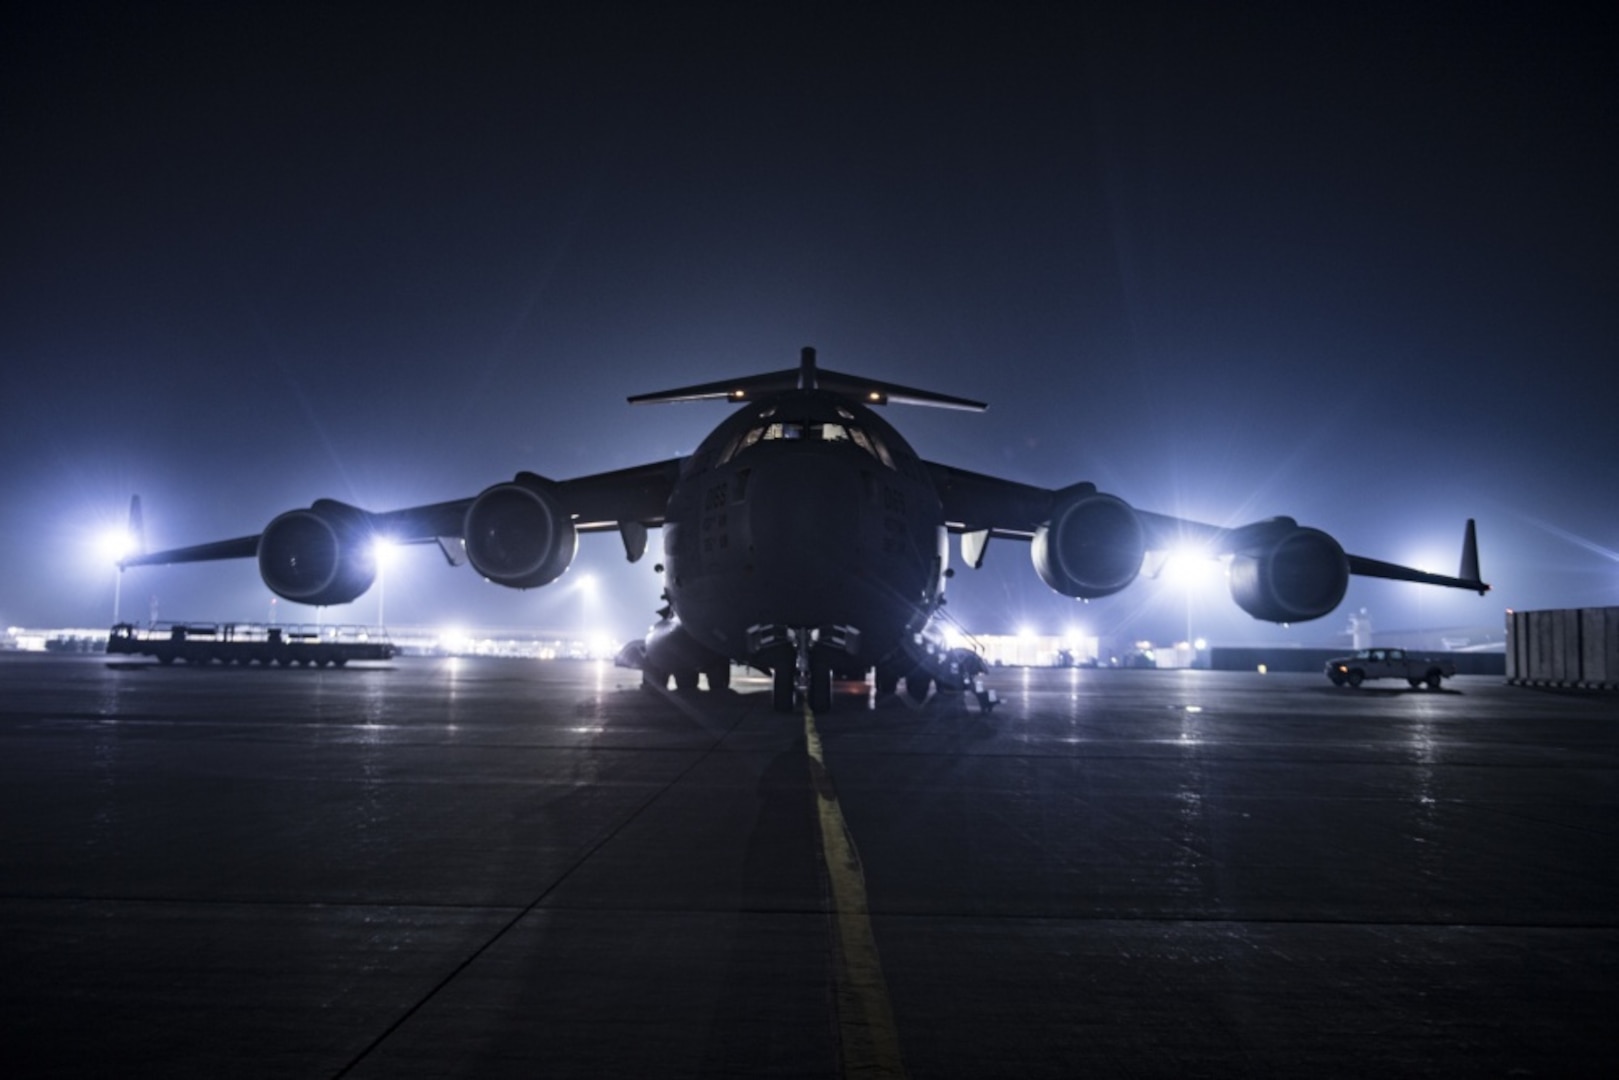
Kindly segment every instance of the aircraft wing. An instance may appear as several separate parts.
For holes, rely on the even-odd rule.
[[[622,522],[636,522],[647,527],[657,527],[663,524],[669,498],[679,476],[684,459],[675,458],[660,462],[558,482],[558,494],[580,531],[598,531],[615,528]]]
[[[1185,546],[1215,556],[1246,552],[1281,533],[1297,529],[1297,522],[1288,517],[1274,518],[1241,526],[1224,527],[1143,511],[1136,511],[1147,532],[1150,550],[1170,550]],[[1345,553],[1349,574],[1476,591],[1483,596],[1491,587],[1480,579],[1475,522],[1470,518],[1466,524],[1460,568],[1457,576],[1441,575],[1363,556]]]
[[[945,520],[951,532],[971,534],[985,532],[995,536],[1024,539],[1032,538],[1040,527],[1050,520],[1057,491],[989,476],[931,462],[924,462],[943,503]]]
[[[1099,496],[1093,484],[1083,483],[1060,489],[1047,489],[931,462],[924,462],[941,500],[946,523],[951,532],[963,535],[963,555],[970,566],[980,566],[989,538],[1033,539],[1065,503],[1088,497],[1111,500],[1112,496]],[[1292,518],[1279,517],[1234,527],[1220,526],[1129,507],[1140,527],[1145,551],[1169,551],[1189,547],[1211,557],[1254,553],[1289,535],[1305,532]],[[1458,576],[1441,575],[1362,556],[1344,553],[1349,574],[1487,592],[1491,587],[1480,579],[1474,521],[1468,520]]]
[[[562,481],[551,481],[531,473],[520,473],[514,482],[542,484],[557,500],[580,533],[618,529],[629,533],[639,531],[643,545],[646,528],[662,526],[670,493],[679,474],[681,459],[670,460]],[[309,510],[358,522],[369,535],[396,543],[442,543],[462,538],[467,512],[478,496],[382,512],[371,512],[329,499],[317,500]],[[158,565],[255,557],[259,550],[261,534],[135,555],[121,560],[120,566]]]

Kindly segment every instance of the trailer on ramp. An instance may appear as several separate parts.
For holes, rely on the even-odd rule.
[[[238,623],[162,622],[143,627],[121,622],[111,628],[106,650],[110,654],[151,656],[165,665],[180,660],[193,665],[220,664],[340,667],[351,661],[391,660],[398,652],[381,627],[347,626],[278,626]]]

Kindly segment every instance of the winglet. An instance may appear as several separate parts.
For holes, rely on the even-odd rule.
[[[1475,583],[1480,595],[1484,595],[1491,587],[1482,581],[1478,555],[1475,520],[1471,518],[1467,520],[1464,536],[1464,541],[1458,577],[1465,581]]]

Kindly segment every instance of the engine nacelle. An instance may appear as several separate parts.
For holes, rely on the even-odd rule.
[[[310,508],[288,511],[272,520],[259,537],[257,557],[261,578],[274,594],[293,602],[320,606],[349,603],[365,592],[376,579],[377,569],[370,516],[364,510],[329,500],[319,500]]]
[[[1032,542],[1031,553],[1035,569],[1042,580],[1055,591],[1066,596],[1083,599],[1101,598],[1126,588],[1139,573],[1145,552],[1145,535],[1140,520],[1131,506],[1117,497],[1092,491],[1061,499],[1055,507],[1050,523],[1039,528]]]
[[[528,588],[546,585],[561,576],[572,562],[578,546],[577,530],[547,481],[537,476],[525,475],[514,481],[495,485],[482,492],[467,509],[464,526],[464,539],[469,562],[485,578],[509,588]]]
[[[1313,528],[1295,526],[1273,534],[1258,546],[1235,555],[1229,568],[1229,584],[1232,598],[1241,608],[1257,619],[1280,623],[1302,622],[1318,618],[1332,612],[1344,598],[1350,576],[1349,563],[1342,547],[1331,535]]]

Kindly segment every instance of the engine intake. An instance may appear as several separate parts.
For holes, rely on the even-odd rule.
[[[1258,547],[1235,554],[1230,565],[1229,584],[1232,598],[1241,608],[1257,619],[1280,623],[1302,622],[1318,618],[1334,610],[1344,597],[1350,576],[1349,563],[1341,545],[1330,535],[1313,528],[1295,526],[1275,533]]]
[[[260,535],[257,556],[261,578],[274,594],[292,602],[321,606],[349,603],[364,593],[374,581],[377,573],[371,518],[364,510],[329,500],[319,500],[310,508],[289,511],[274,518]]]
[[[481,576],[503,586],[522,589],[546,585],[561,576],[570,565],[578,546],[577,531],[548,480],[526,473],[511,482],[494,485],[480,494],[467,509],[464,527],[464,537],[468,559]]]
[[[1132,507],[1117,497],[1092,491],[1059,499],[1048,525],[1038,528],[1030,549],[1037,575],[1054,591],[1073,598],[1090,599],[1107,596],[1126,588],[1139,573],[1145,551],[1144,528]]]

